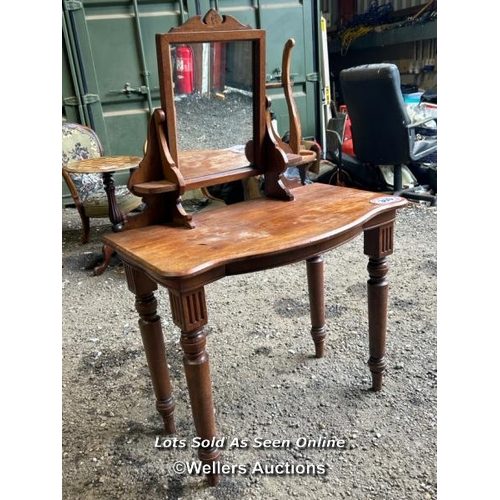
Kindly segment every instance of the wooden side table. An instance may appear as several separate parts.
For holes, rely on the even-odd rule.
[[[107,196],[109,217],[114,232],[118,232],[123,229],[125,221],[125,216],[121,211],[116,198],[114,178],[113,177],[114,173],[119,171],[130,170],[137,168],[143,157],[133,156],[104,156],[68,163],[64,168],[68,173],[77,174],[102,174],[105,192]],[[102,250],[104,256],[104,260],[102,264],[94,268],[94,275],[101,275],[108,266],[113,252],[110,246],[104,245]]]

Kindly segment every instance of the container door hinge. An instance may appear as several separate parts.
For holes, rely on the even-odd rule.
[[[77,106],[81,104],[91,104],[97,102],[101,101],[100,100],[99,96],[94,94],[88,94],[81,96],[81,101],[79,100],[77,96],[70,96],[63,99],[63,101],[64,105],[69,106]]]
[[[306,81],[313,82],[318,82],[321,80],[318,72],[314,72],[306,75]]]
[[[68,11],[73,11],[83,9],[83,4],[81,1],[75,0],[66,0],[65,4],[67,12]]]

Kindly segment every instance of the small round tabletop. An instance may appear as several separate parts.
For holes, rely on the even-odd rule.
[[[115,172],[132,168],[137,167],[142,160],[142,157],[134,156],[102,156],[68,163],[64,168],[67,172],[81,174]]]

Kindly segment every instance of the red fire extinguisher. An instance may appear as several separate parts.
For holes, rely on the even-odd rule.
[[[176,48],[176,64],[177,86],[177,90],[179,94],[193,94],[194,88],[193,51],[188,45],[182,45]]]

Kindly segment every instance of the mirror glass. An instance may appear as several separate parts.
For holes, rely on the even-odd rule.
[[[230,42],[214,42],[171,44],[170,50],[174,87],[174,97],[177,125],[177,146],[179,151],[192,150],[207,150],[233,148],[243,150],[246,143],[253,138],[253,62],[252,41],[232,41]]]

